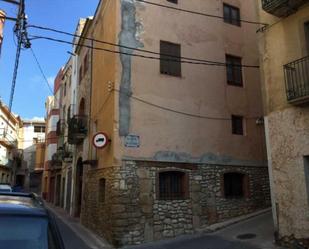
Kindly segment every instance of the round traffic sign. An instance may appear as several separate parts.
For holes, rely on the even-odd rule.
[[[96,148],[101,149],[107,146],[107,145],[109,141],[107,134],[103,133],[104,132],[100,132],[98,133],[93,136],[93,144]]]

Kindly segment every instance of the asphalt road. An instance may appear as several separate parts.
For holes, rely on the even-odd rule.
[[[152,244],[145,245],[132,247],[127,248],[146,249],[183,249],[258,249],[258,247],[244,243],[225,239],[219,236],[213,235],[205,235],[197,237],[195,236],[189,238],[183,237],[184,238],[174,240],[169,242],[165,241],[166,242],[160,242]]]
[[[91,248],[87,246],[83,240],[74,232],[71,228],[58,218],[56,216],[56,220],[61,234],[65,245],[65,249],[91,249]]]
[[[273,232],[272,217],[270,212],[258,216],[227,227],[214,233],[189,235],[169,240],[165,240],[136,246],[124,247],[130,249],[182,249],[280,249],[273,244]],[[71,227],[66,224],[57,217],[57,222],[65,243],[66,249],[92,249],[91,242],[87,243],[79,237],[82,236],[72,230]],[[254,234],[254,237],[249,239],[240,239],[236,237],[240,235],[247,234]],[[102,247],[94,247],[98,249]],[[101,248],[107,248],[106,246]]]
[[[214,233],[194,235],[190,236],[183,236],[179,238],[146,244],[138,246],[127,247],[127,249],[172,249],[246,249],[280,249],[273,244],[273,225],[271,212],[268,212],[255,217],[227,227]],[[247,234],[253,235],[253,238],[247,239],[240,239],[236,236]]]

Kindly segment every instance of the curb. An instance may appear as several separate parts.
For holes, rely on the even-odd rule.
[[[70,222],[67,218],[73,218],[71,217],[67,217],[64,215],[60,214],[56,207],[54,207],[50,204],[45,202],[45,205],[47,209],[51,212],[60,220],[72,230],[81,240],[85,242],[86,245],[93,249],[111,249],[115,248],[113,247],[105,240],[92,232],[92,231],[85,227],[81,224],[79,222],[77,223]]]

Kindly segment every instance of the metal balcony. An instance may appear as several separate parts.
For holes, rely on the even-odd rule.
[[[73,155],[71,147],[67,144],[65,143],[60,147],[58,147],[57,153],[59,153],[62,161],[67,162],[72,162],[73,158]]]
[[[57,122],[56,131],[57,136],[60,136],[64,134],[65,128],[65,122],[62,120],[60,120]]]
[[[291,104],[300,105],[309,102],[309,56],[308,56],[284,65],[285,81],[286,85],[286,89],[287,99]]]
[[[62,153],[58,151],[52,155],[52,159],[50,164],[51,166],[51,168],[61,168],[62,166]]]
[[[76,115],[68,121],[68,140],[69,144],[78,144],[82,143],[87,134],[87,124],[88,120],[87,116],[83,115]]]
[[[298,9],[300,7],[306,3],[308,3],[308,0],[262,0],[262,6],[263,10],[269,13],[278,17],[285,17],[291,14],[296,12]]]

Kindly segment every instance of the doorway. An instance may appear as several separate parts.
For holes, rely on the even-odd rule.
[[[76,217],[80,217],[82,201],[82,195],[83,177],[83,165],[82,158],[79,158],[77,162],[76,171],[76,211],[75,215]]]

